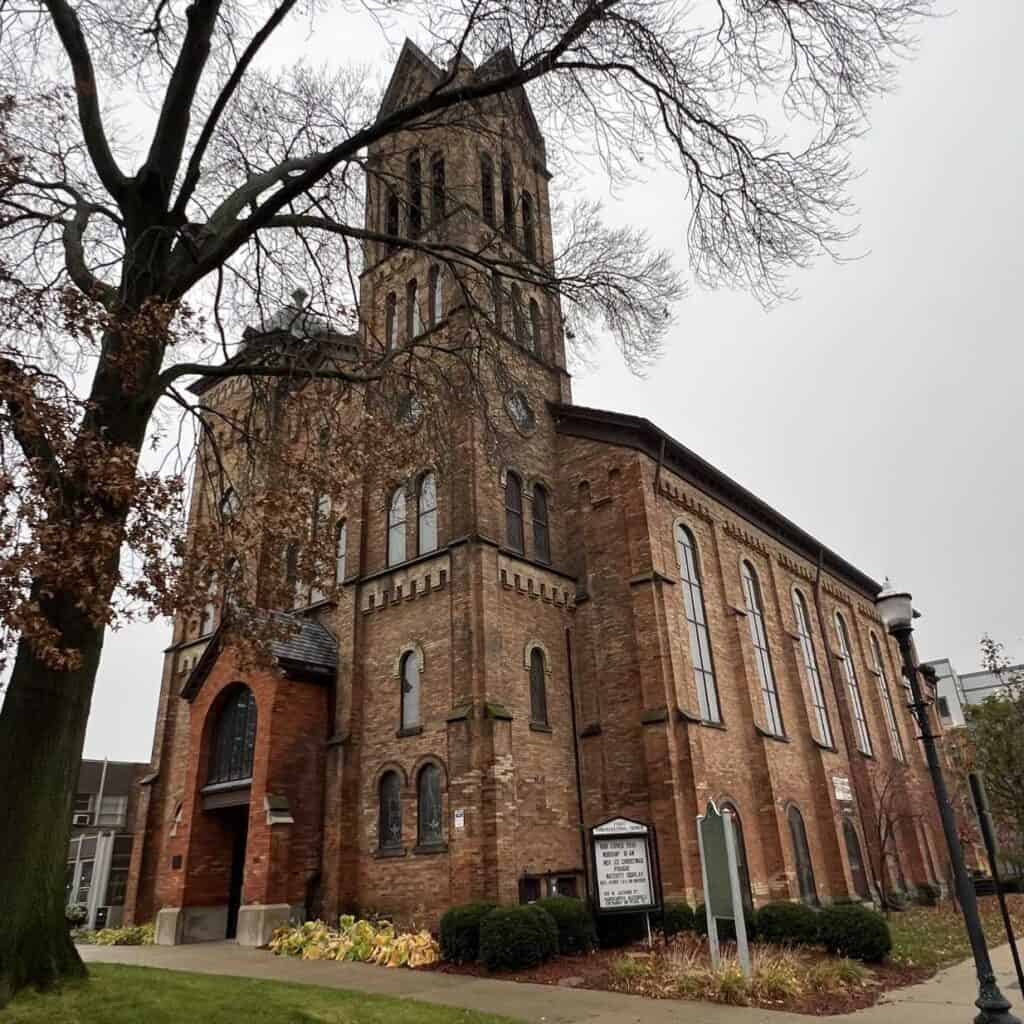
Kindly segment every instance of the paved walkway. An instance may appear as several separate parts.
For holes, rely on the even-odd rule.
[[[486,979],[428,971],[383,968],[370,965],[290,959],[226,942],[178,946],[116,947],[79,946],[86,962],[105,962],[293,982],[386,995],[499,1014],[542,1024],[808,1024],[809,1016],[693,1002],[646,999],[613,993]],[[871,1008],[854,1014],[827,1018],[835,1024],[893,1024],[968,1024],[976,1012],[971,1004],[977,990],[973,967],[970,962],[950,968],[923,984],[904,989]],[[1021,993],[1014,979],[1008,945],[993,951],[999,984],[1019,1015],[1022,1009]]]

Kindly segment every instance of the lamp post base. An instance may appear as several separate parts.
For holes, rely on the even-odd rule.
[[[1010,1012],[1011,1005],[1000,992],[994,977],[979,980],[979,996],[975,1002],[980,1012],[974,1019],[974,1024],[1021,1024],[1020,1020]]]

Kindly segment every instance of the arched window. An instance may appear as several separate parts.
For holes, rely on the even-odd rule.
[[[852,821],[847,817],[843,818],[843,829],[844,839],[850,871],[856,895],[863,900],[869,899],[871,895],[863,859],[858,835]]]
[[[818,901],[814,875],[803,818],[796,806],[791,805],[787,814],[793,849],[801,901],[811,905],[817,905]]]
[[[838,611],[834,614],[839,648],[839,658],[847,687],[854,723],[857,748],[861,753],[871,756],[873,751],[860,690],[852,655],[846,623]]]
[[[428,472],[421,478],[418,494],[417,519],[417,536],[418,540],[417,553],[421,555],[435,550],[437,546],[437,514],[436,481],[433,473]]]
[[[285,554],[285,577],[286,587],[292,602],[292,607],[297,607],[301,605],[301,588],[299,578],[299,558],[300,550],[298,542],[292,541],[287,546]]]
[[[540,484],[535,484],[533,490],[532,515],[533,537],[533,555],[538,561],[550,562],[551,556],[548,517],[548,503],[546,489]]]
[[[230,486],[224,492],[220,502],[220,507],[221,517],[223,521],[228,521],[234,518],[240,510],[241,506],[241,500],[237,492],[234,487]]]
[[[546,668],[544,655],[541,649],[537,647],[533,647],[530,652],[530,686],[531,724],[547,726],[548,722],[548,716],[546,696]]]
[[[397,771],[391,770],[385,772],[380,781],[379,802],[378,846],[382,850],[393,850],[401,847],[402,837],[401,778]]]
[[[695,541],[691,532],[683,524],[678,524],[676,530],[676,548],[680,574],[682,596],[689,634],[689,644],[700,713],[703,721],[720,722],[721,718],[701,579]]]
[[[397,296],[395,292],[389,292],[386,298],[385,317],[385,340],[387,349],[390,350],[395,348],[397,341]]]
[[[515,224],[513,175],[511,162],[507,155],[502,157],[501,166],[501,176],[503,225],[505,234],[510,238],[515,238]]]
[[[328,575],[328,568],[327,554],[329,550],[327,538],[328,523],[330,518],[331,501],[329,495],[324,494],[319,497],[314,507],[311,534],[312,553],[315,559],[314,570],[314,582],[310,589],[309,600],[311,604],[320,602],[326,598],[326,592],[322,588]]]
[[[524,346],[528,343],[521,290],[518,284],[513,284],[511,291],[511,301],[514,337],[517,343]]]
[[[481,216],[490,226],[495,227],[494,178],[494,169],[492,159],[486,154],[480,155]]]
[[[252,778],[257,722],[257,708],[255,698],[251,690],[242,684],[230,688],[220,710],[213,735],[207,783],[212,784],[248,780]]]
[[[741,568],[744,596],[748,622],[762,693],[768,730],[774,735],[783,736],[783,724],[766,632],[761,594],[756,572],[748,561],[743,561]]]
[[[808,681],[810,699],[820,740],[828,746],[833,746],[833,741],[824,693],[811,632],[809,614],[803,594],[798,590],[793,590],[792,595],[793,605],[802,656]]]
[[[507,546],[518,553],[522,553],[524,549],[523,513],[522,504],[522,488],[520,478],[513,472],[506,472],[505,496],[506,540]]]
[[[232,556],[227,561],[225,565],[225,603],[234,606],[240,596],[243,581],[241,565],[238,559]]]
[[[884,715],[894,757],[901,762],[905,760],[905,754],[886,673],[883,655],[876,634],[872,631],[869,635],[869,641]]]
[[[213,632],[217,616],[217,583],[211,571],[207,579],[206,598],[201,613],[199,629],[199,635],[204,636]]]
[[[387,562],[389,566],[398,564],[406,560],[406,503],[404,485],[396,488],[391,494],[388,505]]]
[[[400,664],[400,705],[401,729],[416,729],[420,724],[420,669],[417,652],[408,650],[402,657]]]
[[[429,324],[432,328],[440,322],[444,315],[443,288],[443,272],[441,266],[435,265],[430,268],[429,279]]]
[[[422,227],[422,191],[421,166],[418,153],[413,152],[408,159],[407,180],[408,226],[408,235],[411,240],[419,237]]]
[[[742,823],[738,810],[732,802],[724,802],[721,807],[721,811],[730,813],[732,817],[736,842],[737,864],[741,893],[745,909],[749,912],[753,907],[752,891]]]
[[[428,762],[419,772],[417,783],[417,802],[418,846],[425,847],[441,845],[444,841],[443,818],[443,810],[440,767]]]
[[[541,355],[542,349],[542,324],[540,308],[536,300],[531,297],[529,305],[530,306],[531,348],[534,354]]]
[[[523,233],[523,246],[528,257],[532,259],[536,257],[536,246],[533,196],[528,192],[524,190],[521,197],[522,209]]]
[[[345,578],[346,570],[347,540],[347,522],[343,519],[337,522],[335,530],[335,584],[341,584]]]
[[[399,198],[393,191],[389,190],[387,194],[386,202],[385,225],[385,233],[393,239],[396,239],[399,234],[400,229],[399,224]],[[392,240],[388,242],[388,250],[393,251],[397,246],[397,242]]]
[[[406,334],[409,341],[414,340],[422,331],[422,323],[420,315],[418,291],[418,284],[416,279],[412,279],[406,285]]]
[[[504,331],[506,315],[503,286],[500,274],[496,270],[491,272],[491,302],[493,318],[493,324],[496,330]]]
[[[431,213],[433,222],[436,223],[444,219],[446,212],[446,192],[445,161],[443,155],[437,153],[431,159]]]

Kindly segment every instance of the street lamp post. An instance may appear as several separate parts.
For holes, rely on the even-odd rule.
[[[876,605],[884,625],[899,645],[903,666],[903,673],[909,683],[913,698],[911,707],[917,719],[952,866],[960,904],[964,918],[978,977],[979,993],[975,1003],[980,1012],[974,1019],[976,1024],[1020,1024],[1019,1019],[1010,1013],[1010,1004],[1000,991],[995,978],[979,914],[974,886],[968,875],[935,743],[935,734],[931,731],[928,710],[929,705],[923,698],[911,640],[913,612],[911,594],[896,592],[886,579],[886,585],[876,598]]]

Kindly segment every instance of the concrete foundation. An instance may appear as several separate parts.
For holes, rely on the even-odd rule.
[[[240,907],[237,928],[237,941],[240,946],[261,947],[269,943],[275,929],[289,922],[292,911],[290,904],[278,904],[266,905],[255,904]]]

